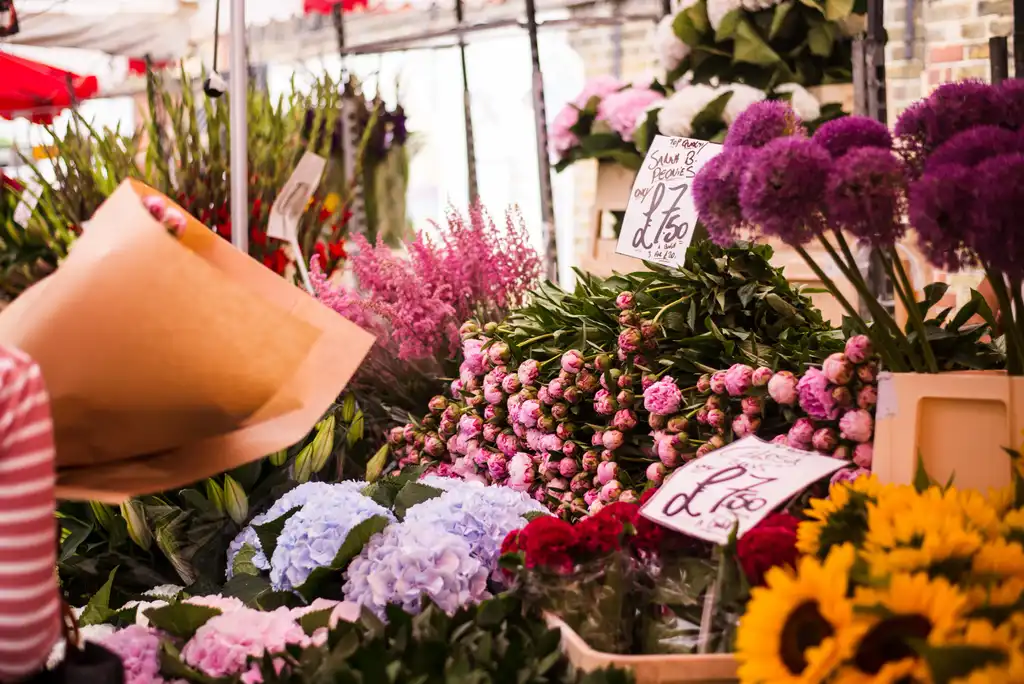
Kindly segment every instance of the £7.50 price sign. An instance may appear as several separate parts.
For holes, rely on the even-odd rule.
[[[778,506],[814,482],[849,464],[845,461],[766,442],[754,437],[747,437],[693,461],[676,471],[644,506],[641,512],[648,519],[691,536],[720,544],[726,543],[733,528],[738,525],[738,536],[745,534]]]
[[[693,202],[691,189],[693,180],[699,170],[720,151],[722,146],[704,141],[678,137],[656,136],[635,179],[616,249],[618,253],[671,266],[683,265],[686,251],[692,240],[698,216]]]

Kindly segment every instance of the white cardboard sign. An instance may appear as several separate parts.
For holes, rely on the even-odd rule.
[[[682,266],[688,248],[692,240],[698,216],[692,197],[692,182],[698,171],[721,150],[721,145],[700,140],[659,135],[655,137],[648,151],[642,167],[635,178],[616,248],[617,253],[671,266]]]
[[[683,466],[672,474],[643,507],[641,514],[650,520],[688,535],[719,544],[726,544],[731,532],[738,522],[738,536],[745,534],[777,507],[812,483],[848,465],[847,461],[766,442],[752,436],[737,441]]]
[[[282,188],[271,208],[267,231],[269,237],[292,242],[296,241],[298,224],[308,205],[309,201],[318,185],[327,161],[318,155],[307,152],[302,157],[288,180]]]

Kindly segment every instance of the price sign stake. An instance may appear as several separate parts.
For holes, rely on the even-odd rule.
[[[272,205],[268,222],[267,236],[286,241],[293,247],[300,274],[308,291],[313,292],[304,255],[298,242],[298,225],[320,180],[326,165],[326,160],[318,155],[307,152],[303,156],[290,177],[283,187]]]

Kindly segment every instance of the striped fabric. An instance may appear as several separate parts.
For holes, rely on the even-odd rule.
[[[0,347],[0,682],[14,681],[43,667],[52,647],[60,636],[60,601],[55,574],[56,550],[54,445],[48,395],[38,366],[22,352]]]

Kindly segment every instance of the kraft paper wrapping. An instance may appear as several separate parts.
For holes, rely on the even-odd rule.
[[[142,205],[140,196],[161,194],[135,181],[125,181],[97,211],[59,269],[0,312],[0,343],[21,348],[40,365],[51,397],[57,446],[58,498],[115,502],[188,484],[266,456],[301,440],[343,389],[373,344],[373,337],[233,247],[190,216],[184,236],[176,240]]]

